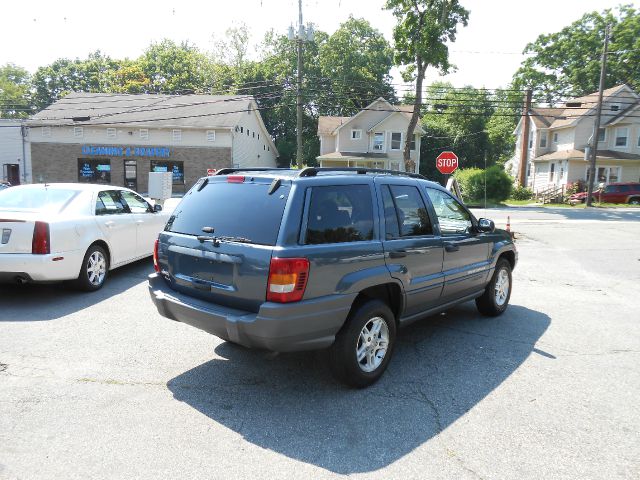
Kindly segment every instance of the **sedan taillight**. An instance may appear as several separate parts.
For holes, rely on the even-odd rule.
[[[49,224],[45,222],[37,221],[36,220],[34,228],[32,242],[32,254],[40,254],[38,255],[50,254],[50,233]]]
[[[305,292],[309,271],[309,260],[305,258],[272,258],[270,264],[269,274],[266,299],[273,302],[284,303],[295,302],[301,300]]]
[[[153,253],[153,260],[154,268],[155,272],[159,273],[160,271],[158,260],[159,239],[156,239],[155,241]]]

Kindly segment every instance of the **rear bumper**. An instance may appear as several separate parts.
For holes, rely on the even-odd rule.
[[[14,282],[18,276],[24,277],[27,281],[42,282],[68,280],[77,278],[80,270],[80,266],[84,255],[84,251],[73,251],[44,255],[4,253],[0,255],[0,282]]]
[[[177,292],[171,289],[159,274],[150,274],[148,286],[151,298],[160,314],[166,317],[198,328],[221,338],[247,347],[260,348],[282,352],[320,349],[328,347],[334,342],[336,334],[345,322],[356,295],[334,295],[288,304],[266,302],[262,304],[258,313],[242,311],[203,301]]]

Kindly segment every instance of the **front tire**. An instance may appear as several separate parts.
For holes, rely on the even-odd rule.
[[[109,262],[108,257],[104,249],[97,245],[92,245],[87,251],[84,257],[80,272],[76,283],[81,290],[88,291],[95,291],[101,288],[104,284],[108,275],[109,267]]]
[[[484,315],[491,316],[499,316],[507,309],[510,298],[512,287],[512,276],[510,263],[505,259],[501,257],[498,261],[493,275],[482,296],[475,299],[478,310]]]
[[[640,199],[639,197],[635,197],[630,199],[629,198],[628,204],[633,205],[640,205]]]
[[[377,300],[369,300],[353,308],[341,331],[336,335],[336,339],[329,352],[330,367],[335,377],[342,382],[352,387],[363,388],[372,384],[380,378],[386,369],[393,353],[396,336],[396,324],[394,316],[389,308],[384,302]]]

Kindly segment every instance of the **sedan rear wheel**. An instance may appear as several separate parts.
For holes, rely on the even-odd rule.
[[[103,286],[108,274],[109,266],[108,258],[104,248],[93,244],[88,250],[84,258],[77,282],[80,288],[86,291],[94,291],[99,289]]]

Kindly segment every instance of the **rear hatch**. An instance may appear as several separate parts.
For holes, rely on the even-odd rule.
[[[255,312],[265,300],[269,267],[273,249],[276,243],[291,186],[291,182],[270,177],[232,176],[210,177],[199,181],[183,199],[172,214],[160,239],[160,267],[164,277],[174,290],[224,306]]]

